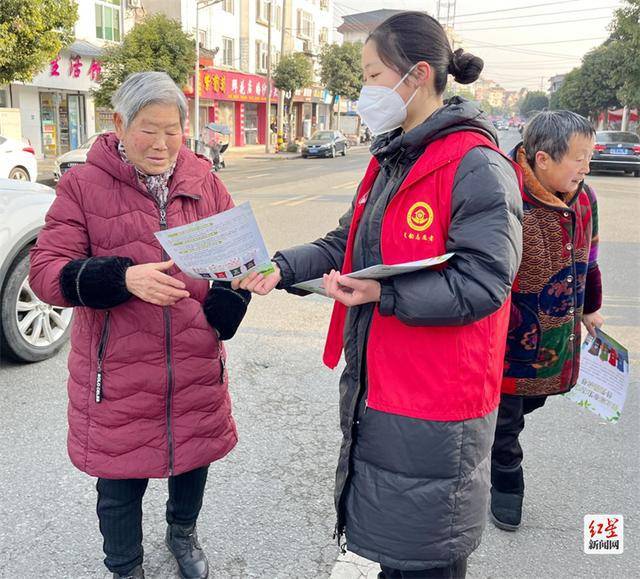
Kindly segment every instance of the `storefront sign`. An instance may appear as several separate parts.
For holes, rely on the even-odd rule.
[[[320,103],[324,103],[324,89],[319,87],[307,87],[309,88],[300,89],[295,92],[294,98],[294,102]]]
[[[68,75],[73,78],[80,78],[82,74],[82,70],[84,63],[82,59],[84,57],[73,54],[68,57],[69,66],[68,71]],[[91,63],[87,71],[87,76],[89,76],[92,81],[97,82],[101,73],[101,63],[96,59],[92,57]],[[61,56],[57,55],[54,59],[50,61],[49,76],[54,77],[60,77],[60,66]]]
[[[266,102],[268,91],[266,79],[262,76],[213,69],[213,70],[200,71],[199,97],[204,99],[255,102]],[[274,101],[278,99],[279,90],[272,86],[271,97]],[[193,95],[193,88],[189,87],[186,91],[189,97]]]

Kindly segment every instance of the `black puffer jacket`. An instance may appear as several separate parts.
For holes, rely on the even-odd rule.
[[[345,355],[347,366],[340,381],[340,406],[343,440],[337,471],[335,495],[339,533],[345,532],[349,550],[393,568],[415,570],[448,565],[469,555],[479,544],[487,513],[489,484],[489,458],[495,424],[495,411],[481,418],[455,422],[419,420],[366,408],[366,353],[368,332],[375,306],[411,325],[434,326],[460,325],[473,322],[497,310],[506,300],[521,259],[522,233],[522,208],[517,176],[507,160],[488,148],[474,148],[461,160],[454,183],[447,251],[456,254],[438,277],[421,272],[395,277],[392,282],[384,283],[381,303],[349,308],[345,331]],[[356,235],[353,253],[353,271],[381,263],[380,242],[382,220],[386,208],[426,145],[455,131],[472,130],[496,140],[492,125],[469,102],[455,98],[408,134],[398,130],[375,141],[371,149],[381,166]],[[278,252],[274,258],[283,273],[282,288],[342,267],[353,207],[340,220],[339,227],[318,241]]]

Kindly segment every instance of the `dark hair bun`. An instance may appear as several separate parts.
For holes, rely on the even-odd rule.
[[[464,51],[461,48],[452,53],[450,62],[448,72],[453,75],[455,81],[461,84],[468,84],[477,80],[485,64],[482,59]]]

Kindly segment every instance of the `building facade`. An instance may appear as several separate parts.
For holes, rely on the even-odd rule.
[[[14,83],[0,91],[5,95],[0,105],[19,109],[22,136],[29,139],[39,158],[57,156],[77,147],[95,133],[112,127],[112,111],[96,108],[90,91],[95,88],[101,71],[100,58],[104,46],[121,40],[122,36],[134,24],[125,0],[78,0],[78,20],[75,26],[76,41],[50,61],[45,68],[28,83]]]
[[[303,52],[309,56],[317,73],[314,85],[298,92],[294,99],[295,136],[301,137],[311,129],[329,127],[329,97],[320,87],[318,58],[323,44],[333,42],[333,0],[125,0],[78,0],[78,20],[75,26],[76,41],[63,50],[30,83],[16,83],[0,89],[0,107],[19,108],[22,135],[30,140],[39,157],[55,157],[78,146],[94,134],[113,127],[111,110],[96,108],[91,92],[98,85],[101,68],[100,57],[105,46],[120,42],[124,35],[147,15],[161,13],[180,22],[184,31],[198,38],[200,51],[199,68],[199,136],[205,142],[216,137],[205,128],[211,122],[227,125],[231,130],[230,145],[264,144],[272,124],[276,120],[279,92],[272,86],[267,88],[268,35],[271,24],[271,64],[274,69],[283,53]],[[194,75],[184,89],[189,103],[189,119],[195,119]],[[271,93],[271,110],[267,113],[267,97]],[[189,126],[191,137],[195,134],[194,126]]]
[[[216,137],[205,128],[211,122],[228,126],[231,130],[230,142],[232,146],[265,144],[267,136],[275,143],[275,137],[270,128],[276,120],[279,92],[273,86],[267,87],[267,72],[269,49],[269,24],[271,28],[271,63],[273,71],[283,53],[304,52],[311,58],[316,69],[318,57],[323,44],[333,42],[333,0],[221,0],[213,3],[202,1],[198,10],[195,0],[141,0],[146,13],[162,12],[181,22],[183,30],[198,37],[201,51],[199,79],[199,136],[206,142]],[[328,105],[323,91],[317,85],[299,92],[294,99],[295,136],[303,136],[304,121],[319,127],[328,116]],[[190,120],[195,118],[194,79],[185,91],[189,101]],[[271,110],[267,112],[267,96],[271,94]],[[191,126],[191,136],[196,130]]]

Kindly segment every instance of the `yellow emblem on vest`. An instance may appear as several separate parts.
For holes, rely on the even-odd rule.
[[[430,227],[433,221],[434,215],[433,211],[429,204],[422,202],[416,202],[409,210],[407,216],[407,223],[414,231],[424,231]]]

